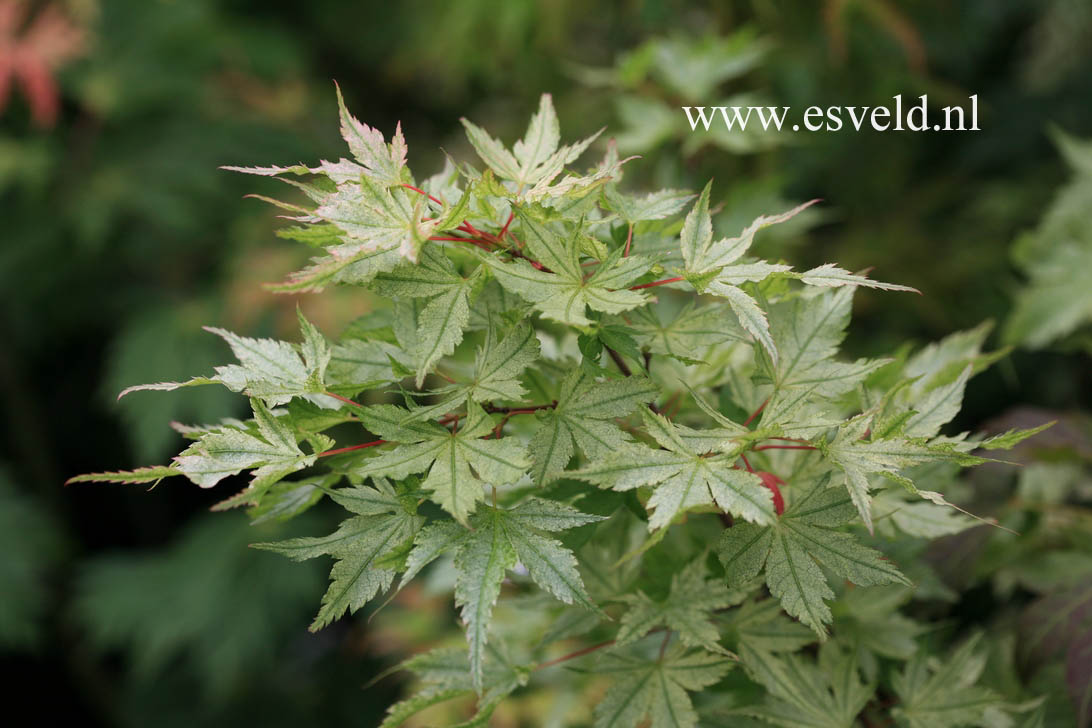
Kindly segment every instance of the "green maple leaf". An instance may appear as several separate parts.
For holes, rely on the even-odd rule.
[[[738,708],[733,713],[747,715],[788,728],[852,728],[857,725],[857,716],[873,696],[874,688],[862,681],[858,673],[856,655],[843,651],[831,641],[821,646],[817,664],[799,655],[785,654],[779,656],[744,645],[741,650],[741,658],[749,674],[768,691],[763,704]]]
[[[298,538],[279,542],[254,544],[255,548],[273,551],[298,561],[329,554],[337,560],[331,571],[331,584],[322,601],[322,606],[310,629],[315,631],[329,624],[347,612],[355,612],[379,593],[390,587],[396,572],[384,559],[397,554],[410,542],[422,523],[411,500],[408,506],[389,485],[379,482],[377,489],[361,486],[331,491],[333,500],[357,515],[344,521],[334,533],[324,537]]]
[[[704,189],[685,220],[680,239],[686,275],[699,280],[707,292],[726,298],[743,328],[762,344],[773,360],[777,359],[776,347],[770,335],[766,316],[756,301],[739,287],[743,283],[761,281],[773,274],[789,271],[790,266],[763,262],[745,263],[740,261],[750,247],[755,233],[763,227],[788,220],[809,205],[802,205],[782,215],[758,218],[736,238],[714,241],[712,223],[709,211],[709,198],[711,187],[711,182]]]
[[[563,602],[579,605],[598,614],[599,610],[588,596],[577,568],[575,556],[559,542],[545,534],[597,522],[603,517],[585,514],[566,505],[537,498],[530,498],[511,509],[486,508],[474,515],[467,529],[447,521],[431,524],[421,531],[407,559],[408,570],[404,582],[441,554],[453,549],[456,572],[455,598],[465,624],[470,651],[470,669],[475,689],[481,693],[489,619],[500,592],[501,583],[507,572],[521,562],[534,582]]]
[[[291,473],[312,465],[317,455],[304,453],[297,444],[294,430],[274,416],[259,399],[251,399],[255,425],[254,430],[230,425],[207,432],[174,459],[174,467],[193,482],[202,487],[211,487],[224,478],[253,468],[252,479],[246,494],[247,502],[256,502],[264,490]]]
[[[853,520],[854,510],[850,497],[841,488],[828,488],[829,476],[818,481],[804,494],[793,502],[783,515],[771,525],[739,524],[725,530],[717,549],[726,571],[729,585],[747,583],[765,570],[766,584],[788,613],[813,629],[822,638],[826,637],[825,624],[832,622],[832,615],[825,601],[835,597],[815,559],[840,577],[862,586],[890,583],[909,583],[897,568],[884,559],[879,552],[859,544],[853,536],[837,529]]]
[[[560,146],[559,124],[550,94],[542,94],[538,111],[532,118],[525,136],[513,146],[511,151],[481,128],[465,119],[461,119],[469,140],[481,158],[499,178],[514,183],[516,198],[538,200],[583,191],[608,179],[614,172],[617,165],[600,170],[586,177],[568,175],[559,182],[553,182],[566,166],[577,159],[599,135],[598,133],[570,146]]]
[[[746,282],[758,283],[775,274],[788,274],[810,285],[826,287],[863,286],[893,290],[914,291],[912,288],[879,282],[851,273],[829,263],[801,274],[790,273],[791,266],[760,261],[748,263],[744,257],[752,245],[755,234],[765,227],[787,221],[817,201],[810,201],[782,214],[757,218],[735,238],[726,238],[714,241],[712,224],[709,212],[709,197],[711,186],[709,182],[686,218],[680,237],[682,255],[685,263],[685,276],[707,292],[727,299],[743,327],[764,347],[773,363],[777,363],[779,355],[766,315],[754,299],[739,287]]]
[[[680,514],[695,507],[713,505],[755,523],[771,524],[775,519],[772,497],[756,474],[733,468],[737,456],[739,431],[727,427],[701,431],[674,424],[660,416],[642,409],[645,428],[663,449],[631,446],[609,454],[578,470],[569,472],[570,476],[622,491],[644,486],[657,486],[646,506],[654,511],[649,520],[650,531],[669,525]]]
[[[619,192],[614,184],[606,186],[603,191],[603,198],[607,208],[617,214],[622,221],[633,224],[644,221],[658,220],[670,217],[681,211],[688,201],[694,198],[693,194],[686,191],[667,189],[661,190],[642,196],[631,195]]]
[[[694,363],[711,347],[731,341],[747,341],[747,335],[729,315],[730,309],[725,304],[713,304],[698,306],[690,302],[668,320],[661,306],[649,305],[626,315],[626,325],[633,330],[635,339],[652,353],[670,356],[686,363]]]
[[[386,143],[381,132],[362,123],[352,116],[346,107],[339,88],[335,83],[341,126],[341,133],[354,157],[363,167],[360,173],[368,175],[378,183],[389,186],[398,185],[405,181],[407,148],[399,123],[389,144]]]
[[[412,672],[423,686],[413,695],[391,706],[380,728],[396,728],[412,716],[429,707],[473,692],[475,688],[472,680],[467,652],[461,649],[444,647],[434,649],[406,660],[398,667]],[[531,672],[525,667],[513,664],[502,651],[491,644],[486,650],[490,658],[484,665],[480,697],[475,715],[465,725],[485,725],[503,698],[527,683]]]
[[[1092,175],[1088,163],[1088,143],[1055,130],[1054,139],[1075,174],[1070,182],[1059,191],[1036,229],[1020,237],[1012,249],[1013,262],[1027,275],[1028,283],[1016,295],[1014,308],[1004,327],[1005,342],[1038,349],[1086,327],[1092,319],[1092,294],[1087,284],[1092,274],[1092,227],[1089,223],[1087,211],[1092,201]]]
[[[831,441],[819,441],[818,446],[823,455],[841,474],[854,503],[866,526],[872,531],[869,475],[877,474],[906,486],[913,492],[918,491],[911,481],[899,474],[904,468],[923,463],[950,462],[962,465],[974,465],[986,462],[984,459],[962,453],[948,445],[927,443],[923,440],[908,438],[896,435],[885,439],[870,440],[865,438],[873,420],[872,414],[867,413],[842,424]]]
[[[913,597],[913,590],[900,585],[890,585],[846,590],[839,596],[834,630],[843,644],[854,646],[858,651],[900,660],[908,660],[920,649],[916,641],[918,636],[927,631],[927,627],[903,615],[899,609]]]
[[[483,346],[478,350],[473,374],[467,382],[461,381],[463,377],[456,376],[453,384],[426,393],[440,398],[434,403],[416,408],[414,412],[414,419],[427,419],[452,410],[468,399],[473,402],[511,400],[518,401],[528,393],[519,380],[521,373],[539,357],[539,343],[533,328],[525,324],[519,324],[510,330],[504,338],[500,338],[495,326],[488,328]]]
[[[380,476],[401,480],[414,473],[428,473],[420,486],[430,493],[431,499],[464,525],[478,502],[484,498],[484,487],[515,483],[524,475],[530,465],[523,443],[516,438],[481,439],[492,432],[494,421],[478,406],[472,403],[467,407],[467,414],[454,432],[432,422],[414,422],[408,411],[387,405],[360,409],[360,418],[368,429],[388,441],[402,443],[395,449],[364,461],[358,468],[359,474],[373,477]]]
[[[986,656],[976,651],[981,635],[977,635],[966,642],[942,661],[931,658],[922,651],[892,678],[892,687],[900,701],[893,713],[900,724],[913,728],[951,728],[971,724],[978,724],[985,719],[987,711],[999,711],[1004,705],[999,696],[990,689],[976,685],[986,665]]]
[[[847,288],[836,291],[825,291],[809,298],[799,297],[770,306],[771,335],[779,353],[777,360],[760,359],[760,368],[773,387],[760,422],[763,427],[786,425],[805,418],[797,416],[808,403],[825,402],[853,390],[871,373],[887,362],[880,360],[862,360],[852,363],[834,361],[850,318],[853,289]]]
[[[440,358],[451,354],[461,341],[469,319],[471,295],[479,278],[478,268],[466,278],[460,276],[442,248],[433,246],[424,249],[420,263],[404,265],[390,272],[377,275],[372,287],[382,295],[400,299],[412,299],[415,306],[401,309],[404,317],[412,310],[413,322],[402,327],[409,333],[400,336],[399,340],[411,355],[416,367],[416,385],[420,387],[426,375]],[[397,324],[404,322],[396,322],[396,333],[400,332]],[[419,303],[423,298],[427,303]]]
[[[302,344],[297,345],[282,341],[242,337],[223,329],[205,327],[207,331],[218,335],[229,344],[239,363],[217,367],[213,377],[197,377],[185,382],[163,382],[129,387],[118,395],[119,399],[132,392],[149,390],[170,391],[183,387],[219,383],[236,392],[241,392],[252,398],[261,398],[271,407],[286,403],[294,397],[301,396],[323,406],[336,406],[336,401],[321,394],[326,391],[326,371],[332,356],[331,348],[320,332],[297,310],[303,338]]]
[[[380,385],[396,382],[402,379],[400,367],[410,367],[413,363],[402,348],[385,341],[348,338],[340,341],[332,347],[326,379],[327,391],[350,397],[362,391],[375,388]]]
[[[596,666],[596,674],[612,676],[613,682],[595,709],[595,728],[633,728],[642,724],[655,728],[692,728],[699,721],[688,693],[700,690],[716,683],[730,670],[734,663],[720,656],[698,650],[689,652],[678,642],[659,658],[651,657],[638,645],[626,650],[612,650],[606,653]],[[660,642],[653,637],[646,641]]]
[[[606,313],[618,313],[641,306],[648,299],[643,293],[626,289],[627,285],[652,268],[652,261],[640,256],[623,257],[623,249],[616,249],[588,275],[580,263],[579,227],[567,238],[532,218],[523,208],[516,208],[522,237],[529,255],[550,271],[536,269],[522,259],[505,264],[499,258],[482,254],[482,258],[502,286],[529,302],[546,317],[572,326],[590,326],[593,322],[585,316],[587,308]]]
[[[791,619],[782,611],[779,601],[775,599],[764,599],[745,603],[729,613],[729,620],[725,631],[727,639],[735,643],[737,651],[745,647],[762,652],[791,652],[799,650],[815,641],[815,634],[811,629]]]
[[[311,209],[288,205],[287,209],[301,214],[289,218],[306,224],[314,233],[307,236],[307,242],[322,242],[325,255],[315,258],[309,267],[290,275],[286,281],[270,288],[280,292],[320,291],[328,285],[338,283],[362,284],[371,281],[379,272],[390,271],[405,260],[416,262],[425,240],[452,221],[427,216],[426,198],[401,186],[389,187],[365,174],[356,174],[324,166],[313,171],[327,175],[337,185],[331,192],[315,186],[307,190],[317,206]],[[228,168],[236,171],[265,175],[269,170],[261,168]],[[267,200],[284,207],[283,203]]]
[[[925,347],[907,360],[899,373],[902,378],[889,392],[867,391],[868,403],[878,407],[878,420],[898,424],[903,434],[913,437],[934,437],[959,411],[968,379],[987,367],[1005,352],[982,353],[982,346],[992,327],[988,322],[972,330],[957,332]]]
[[[690,647],[700,647],[711,652],[730,654],[719,644],[720,634],[711,619],[712,611],[733,605],[738,600],[724,585],[706,578],[706,567],[703,556],[672,577],[670,591],[665,600],[654,600],[642,591],[624,597],[629,607],[621,619],[617,640],[619,645],[635,642],[655,627],[662,625],[678,633],[682,643]]]
[[[469,385],[467,395],[473,401],[520,400],[528,393],[520,382],[519,375],[539,357],[539,342],[532,327],[525,324],[519,324],[508,332],[504,338],[499,338],[495,328],[488,328],[486,339],[477,354],[473,380]]]
[[[570,373],[561,384],[556,407],[539,414],[543,418],[531,440],[530,452],[534,462],[531,474],[534,481],[540,485],[546,485],[564,472],[577,447],[589,459],[600,457],[619,448],[628,440],[613,420],[628,415],[635,409],[650,402],[658,393],[658,388],[650,380],[640,377],[599,382],[582,368],[577,368]]]

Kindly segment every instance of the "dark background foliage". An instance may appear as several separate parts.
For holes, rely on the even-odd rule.
[[[448,606],[412,591],[398,618],[348,619],[314,636],[304,630],[322,589],[323,574],[244,547],[285,529],[268,523],[251,530],[242,514],[207,515],[207,507],[231,491],[170,482],[154,490],[105,486],[61,488],[73,473],[163,462],[180,444],[168,421],[202,422],[236,413],[239,400],[213,388],[114,400],[125,385],[201,374],[227,358],[222,343],[199,328],[208,323],[256,335],[291,334],[297,300],[260,289],[300,263],[307,253],[274,237],[275,215],[242,194],[275,189],[216,169],[221,164],[282,164],[341,156],[331,78],[338,80],[355,114],[386,132],[401,120],[418,174],[439,168],[440,149],[467,154],[456,120],[467,115],[507,140],[520,132],[541,91],[552,91],[568,139],[600,128],[645,158],[627,167],[629,183],[697,187],[714,175],[726,234],[757,215],[819,196],[825,203],[793,228],[760,244],[800,265],[832,261],[921,289],[925,296],[860,295],[849,348],[865,355],[1008,316],[1023,280],[1008,252],[1019,233],[1034,226],[1069,173],[1047,132],[1054,125],[1077,136],[1092,137],[1092,12],[1082,0],[854,1],[757,0],[698,4],[660,0],[613,2],[502,0],[294,3],[245,0],[75,0],[53,3],[0,1],[30,11],[11,35],[19,38],[49,6],[59,9],[83,38],[56,33],[74,52],[54,68],[59,108],[53,119],[34,112],[52,90],[15,86],[0,113],[0,290],[5,291],[0,352],[0,658],[8,694],[46,722],[80,717],[86,725],[232,725],[369,724],[400,691],[397,679],[360,687],[418,642],[437,638],[453,620]],[[846,132],[723,144],[656,128],[658,110],[721,102],[740,93],[788,106],[887,103],[896,92],[954,103],[979,94],[981,133]],[[1053,417],[1091,408],[1087,356],[1073,346],[1015,353],[974,382],[954,432],[1038,408]],[[363,310],[351,290],[298,300],[313,321],[333,332]],[[972,582],[953,616],[982,626],[1009,606]],[[1067,443],[1088,457],[1087,428],[1078,417]],[[719,51],[731,62],[699,84]],[[307,531],[327,516],[321,510],[291,530]],[[695,64],[672,75],[673,60]]]

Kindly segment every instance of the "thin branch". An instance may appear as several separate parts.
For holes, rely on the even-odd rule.
[[[358,407],[363,406],[349,398],[339,395],[329,391],[323,393],[328,396],[332,397],[344,403]]]
[[[632,371],[628,365],[617,351],[609,347],[604,347],[618,368],[625,377],[632,377]]]
[[[672,277],[674,278],[664,279],[630,287],[630,290],[639,290],[664,285],[685,280],[685,277]]]
[[[428,197],[431,200],[442,207],[444,206],[444,202],[429,194],[423,190],[414,186],[407,184],[402,184],[401,186],[415,192]]]
[[[608,640],[573,652],[551,660],[536,665],[533,670],[541,670],[561,663],[569,660],[578,658],[604,648],[614,645],[617,640]]]
[[[528,414],[543,409],[551,409],[557,407],[557,400],[554,400],[550,403],[517,408],[505,407],[498,407],[491,405],[486,405],[486,411],[490,413]]]
[[[742,424],[745,427],[749,425],[765,408],[769,402],[769,399],[765,399],[762,403],[754,412],[752,412]]]
[[[740,456],[746,468],[749,473],[753,473],[755,472],[745,455],[741,454]]]
[[[671,636],[671,631],[666,631],[664,639],[661,644],[659,651],[658,661],[661,662],[663,661]]]
[[[514,211],[512,211],[509,216],[505,224],[497,236],[499,240],[503,240],[514,218]]]
[[[388,443],[388,441],[380,439],[366,443],[334,449],[328,450],[318,454],[317,457],[325,457],[376,446]]]

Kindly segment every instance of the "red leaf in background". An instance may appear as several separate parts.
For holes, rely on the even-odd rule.
[[[52,73],[66,62],[82,53],[85,47],[85,31],[73,23],[54,5],[45,6],[30,22],[26,23],[29,4],[23,0],[0,0],[0,113],[5,109],[13,80],[17,80],[28,100],[34,121],[40,126],[47,127],[55,123],[60,106],[59,90]]]

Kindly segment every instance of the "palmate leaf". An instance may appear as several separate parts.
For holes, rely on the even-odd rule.
[[[294,397],[303,396],[320,405],[333,406],[337,403],[322,394],[326,390],[325,377],[332,353],[329,344],[320,332],[297,310],[298,317],[303,337],[302,343],[297,345],[282,341],[242,337],[228,331],[212,327],[205,327],[207,331],[218,335],[229,344],[239,363],[217,367],[214,377],[196,377],[186,382],[166,382],[132,386],[118,394],[119,399],[132,392],[150,390],[169,391],[184,387],[220,383],[233,391],[264,400],[271,407],[286,403]]]
[[[402,663],[399,668],[411,671],[422,684],[421,689],[410,697],[391,706],[380,728],[394,728],[425,708],[473,692],[475,688],[471,679],[467,652],[457,648],[436,648],[423,654],[417,655]],[[478,702],[476,714],[464,725],[485,725],[502,699],[527,682],[529,675],[528,668],[510,663],[503,651],[491,645],[487,649],[487,659],[483,672],[481,689],[482,695]]]
[[[744,646],[756,651],[765,652],[791,652],[796,651],[815,641],[815,633],[809,628],[791,619],[782,611],[778,599],[763,599],[758,601],[749,602],[730,612],[727,632],[737,651],[741,651]]]
[[[596,458],[617,449],[627,441],[627,437],[612,420],[627,415],[654,399],[658,393],[658,388],[652,381],[639,377],[599,382],[581,367],[572,371],[561,384],[557,405],[543,413],[541,422],[531,439],[530,451],[533,461],[531,476],[535,483],[544,486],[561,475],[577,448],[588,458]]]
[[[420,532],[407,559],[407,578],[447,551],[454,550],[456,571],[455,599],[466,627],[470,653],[470,671],[474,688],[480,693],[482,689],[489,619],[500,592],[501,583],[509,570],[522,563],[537,584],[563,602],[578,605],[594,612],[599,611],[586,592],[572,553],[543,532],[559,531],[599,521],[602,517],[585,514],[569,506],[536,498],[531,498],[511,509],[485,508],[473,516],[467,529],[444,521],[429,525]]]
[[[640,197],[623,193],[617,190],[616,186],[612,184],[606,186],[603,191],[603,197],[607,208],[616,213],[622,221],[632,224],[644,221],[658,220],[670,217],[681,211],[687,202],[694,198],[694,194],[684,191],[669,189],[662,190]]]
[[[247,469],[253,469],[251,482],[246,492],[245,503],[254,503],[267,488],[291,473],[312,465],[318,454],[305,454],[297,444],[295,432],[271,413],[259,399],[251,399],[255,426],[253,430],[228,425],[205,433],[195,442],[175,458],[175,468],[193,482],[202,487],[211,487],[226,477],[238,474]]]
[[[857,725],[857,717],[873,694],[873,687],[863,682],[858,673],[856,656],[845,652],[832,641],[821,646],[817,664],[799,655],[776,655],[745,645],[741,649],[741,658],[749,674],[768,691],[763,704],[735,709],[733,713],[747,715],[787,728],[852,728]]]
[[[854,389],[871,373],[884,364],[883,360],[860,360],[854,363],[837,362],[834,358],[843,339],[850,316],[853,293],[852,287],[835,291],[825,291],[807,298],[801,296],[770,306],[771,336],[780,355],[776,360],[760,360],[760,368],[773,387],[760,421],[762,426],[782,426],[794,423],[801,408],[812,402],[830,400]]]
[[[709,210],[710,182],[704,189],[685,220],[680,239],[686,274],[689,278],[700,280],[703,287],[710,293],[726,298],[744,329],[766,348],[773,361],[777,360],[777,351],[769,332],[769,326],[765,314],[754,300],[738,286],[744,283],[761,281],[773,274],[791,270],[787,265],[763,263],[738,263],[750,247],[755,233],[764,226],[786,221],[809,205],[803,205],[780,216],[760,217],[737,238],[713,241],[713,230]]]
[[[623,257],[623,249],[617,249],[598,265],[587,278],[579,261],[580,255],[579,242],[576,235],[565,237],[544,224],[535,220],[521,208],[517,208],[522,238],[533,257],[550,271],[540,270],[520,259],[506,264],[496,257],[482,254],[482,258],[498,282],[508,290],[531,303],[543,316],[561,323],[577,326],[589,326],[593,323],[586,315],[586,308],[605,313],[615,314],[641,306],[648,298],[641,292],[624,288],[652,268],[653,261],[640,256]]]
[[[688,693],[700,690],[716,683],[730,670],[734,663],[720,656],[699,650],[690,652],[677,642],[659,658],[648,654],[648,644],[640,644],[627,649],[617,649],[606,652],[595,668],[596,674],[609,675],[613,681],[600,703],[595,708],[595,728],[632,728],[644,724],[652,728],[692,728],[699,721]],[[644,641],[661,642],[655,636]]]
[[[539,342],[532,327],[519,323],[502,338],[494,325],[487,329],[485,342],[477,353],[473,375],[469,382],[460,376],[454,376],[452,384],[426,393],[439,398],[431,404],[416,408],[413,412],[413,419],[427,419],[458,408],[466,401],[479,402],[511,400],[519,401],[527,393],[520,381],[520,374],[539,357]]]
[[[598,133],[570,146],[559,146],[560,136],[558,120],[549,94],[542,94],[539,109],[532,118],[525,136],[509,151],[497,140],[465,118],[461,120],[468,138],[480,157],[500,179],[512,182],[515,186],[515,197],[533,200],[538,200],[583,191],[609,178],[615,169],[607,167],[585,177],[568,176],[554,184],[555,179],[564,169],[566,165],[576,160],[598,136]]]
[[[725,568],[729,586],[747,583],[765,570],[766,583],[788,613],[813,629],[822,638],[826,637],[825,624],[831,623],[832,615],[825,601],[835,597],[815,559],[840,577],[862,586],[892,583],[909,583],[897,568],[883,558],[882,554],[858,543],[853,536],[837,529],[853,520],[854,509],[849,496],[842,489],[826,487],[830,477],[824,477],[793,503],[773,525],[739,524],[725,530],[717,549],[719,557]]]
[[[764,347],[772,362],[778,363],[779,353],[765,313],[753,298],[739,287],[746,282],[758,283],[775,274],[790,274],[790,265],[761,262],[746,262],[743,258],[751,247],[755,234],[765,227],[787,221],[818,201],[813,200],[779,215],[759,216],[735,238],[714,240],[709,208],[710,182],[702,192],[685,221],[680,240],[687,278],[709,293],[726,298],[745,329]],[[791,274],[807,284],[824,287],[865,286],[889,290],[914,291],[912,288],[873,281],[863,276],[852,274],[830,263],[801,274]]]
[[[968,640],[942,661],[930,659],[926,654],[920,653],[907,664],[902,672],[893,677],[892,686],[900,701],[893,713],[900,724],[912,728],[948,728],[979,723],[990,710],[997,711],[1004,707],[1003,701],[991,690],[976,684],[986,665],[986,655],[976,650],[982,636],[978,635]]]
[[[832,440],[818,442],[821,453],[841,474],[855,506],[866,526],[872,530],[869,474],[881,475],[916,490],[912,482],[898,474],[903,468],[922,463],[950,462],[962,465],[972,465],[988,462],[984,459],[960,452],[948,445],[927,443],[923,440],[896,436],[885,439],[872,440],[867,437],[874,416],[868,413],[850,420],[838,428],[838,432]]]
[[[388,405],[361,409],[360,418],[368,429],[389,441],[403,444],[390,451],[364,461],[357,469],[359,475],[389,477],[399,481],[414,473],[428,473],[420,485],[431,494],[431,499],[465,525],[469,516],[484,497],[483,487],[511,484],[519,480],[531,465],[523,443],[516,438],[481,439],[493,430],[493,421],[479,406],[471,403],[467,409],[467,415],[454,432],[433,423],[408,424],[413,419],[409,412]]]
[[[329,624],[347,612],[355,612],[379,593],[389,588],[396,572],[383,564],[383,559],[411,541],[423,522],[412,505],[408,507],[388,485],[382,490],[359,486],[331,492],[333,499],[357,516],[345,520],[335,532],[325,537],[292,539],[280,542],[254,544],[255,548],[273,551],[298,561],[325,555],[334,556],[337,560],[331,572],[331,584],[322,601],[322,606],[310,629],[315,631]]]
[[[1092,229],[1086,212],[1092,199],[1092,176],[1087,163],[1087,143],[1055,130],[1054,140],[1073,171],[1071,181],[1058,192],[1036,229],[1021,236],[1012,248],[1011,256],[1027,278],[1027,284],[1016,294],[1013,311],[1004,326],[1004,340],[1008,343],[1039,349],[1085,328],[1092,320],[1092,294],[1086,284],[1092,274]]]
[[[626,598],[629,608],[621,619],[616,643],[623,645],[637,641],[655,627],[663,625],[677,632],[682,643],[690,647],[699,647],[714,653],[729,654],[719,643],[720,635],[710,618],[712,611],[732,605],[737,599],[724,585],[707,579],[704,558],[699,558],[672,578],[670,592],[664,601],[656,601],[641,591]]]
[[[706,456],[711,453],[721,453],[738,449],[734,441],[739,435],[738,431],[730,429],[698,431],[671,423],[661,416],[642,410],[645,428],[663,449],[659,450],[632,445],[600,458],[595,462],[568,474],[573,477],[622,491],[644,486],[657,486],[646,506],[654,511],[649,520],[650,531],[669,525],[679,515],[692,508],[714,504],[724,511],[756,523],[769,524],[776,520],[771,493],[763,485],[758,475],[734,468],[735,454]]]
[[[362,123],[351,115],[345,105],[339,86],[335,82],[341,127],[341,133],[354,157],[364,168],[363,173],[380,183],[389,186],[397,185],[403,182],[403,174],[405,170],[407,147],[399,124],[391,140],[390,144],[386,144],[382,134],[377,130]]]
[[[738,324],[729,307],[724,304],[709,304],[698,307],[691,301],[669,319],[662,312],[662,307],[651,304],[625,315],[624,322],[640,345],[647,346],[650,353],[667,355],[686,363],[692,363],[700,359],[709,347],[732,341],[747,341],[747,334]]]
[[[338,186],[337,190],[325,197],[315,211],[296,219],[313,224],[332,224],[343,233],[340,244],[326,248],[327,256],[316,259],[310,267],[291,275],[286,283],[271,287],[279,292],[319,291],[331,283],[363,284],[372,280],[378,273],[390,271],[405,261],[416,262],[427,238],[440,229],[441,220],[427,218],[424,197],[402,187],[384,188],[362,175],[357,182],[347,182]]]
[[[405,264],[394,270],[377,276],[372,288],[383,295],[394,298],[414,300],[414,305],[398,309],[400,317],[412,316],[412,321],[396,322],[396,333],[400,333],[399,341],[411,355],[416,369],[416,383],[419,388],[425,377],[439,359],[452,353],[463,337],[463,332],[469,321],[471,295],[479,276],[477,270],[465,279],[459,275],[451,261],[441,248],[434,246],[424,249],[419,265]]]

